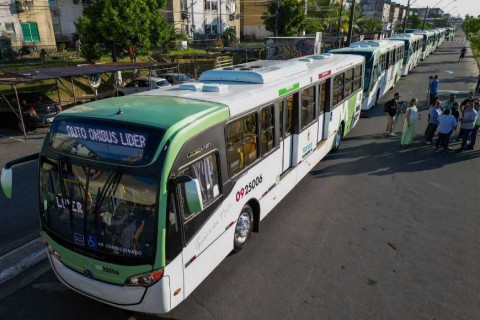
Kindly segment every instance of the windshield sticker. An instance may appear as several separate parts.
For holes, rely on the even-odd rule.
[[[83,246],[85,245],[84,239],[84,235],[79,233],[74,233],[74,242],[76,245]]]
[[[107,243],[102,242],[98,242],[98,247],[103,248],[110,250],[116,251],[121,253],[126,254],[137,256],[141,256],[143,255],[142,251],[137,250],[135,249],[131,249],[114,245]]]
[[[55,203],[57,208],[62,209],[71,209],[73,213],[78,213],[83,214],[83,210],[82,203],[78,201],[71,200],[67,198],[64,198],[60,196],[55,196]]]
[[[89,248],[96,249],[98,244],[98,238],[95,236],[91,235],[87,235],[87,245]]]

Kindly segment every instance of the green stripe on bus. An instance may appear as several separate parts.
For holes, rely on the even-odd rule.
[[[298,81],[296,84],[295,82],[292,86],[280,89],[279,92],[279,96],[281,96],[293,91],[297,90],[300,87]]]

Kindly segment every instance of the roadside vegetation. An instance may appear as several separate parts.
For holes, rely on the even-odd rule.
[[[464,22],[463,27],[463,29],[465,33],[470,41],[472,49],[473,52],[480,66],[480,16],[476,17],[470,16],[467,15]]]

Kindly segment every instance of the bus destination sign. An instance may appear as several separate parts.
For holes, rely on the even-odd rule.
[[[66,124],[65,127],[66,134],[70,137],[94,142],[98,142],[135,148],[144,149],[146,145],[147,138],[147,134],[132,133],[120,128],[103,128],[95,127],[84,124],[78,124],[72,125]]]

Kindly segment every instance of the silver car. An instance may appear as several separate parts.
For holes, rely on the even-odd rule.
[[[144,77],[142,78],[137,78],[131,81],[127,85],[118,88],[118,96],[122,96],[141,92],[146,91],[153,89],[157,89],[163,87],[170,86],[170,84],[167,80],[163,78],[153,77]]]

